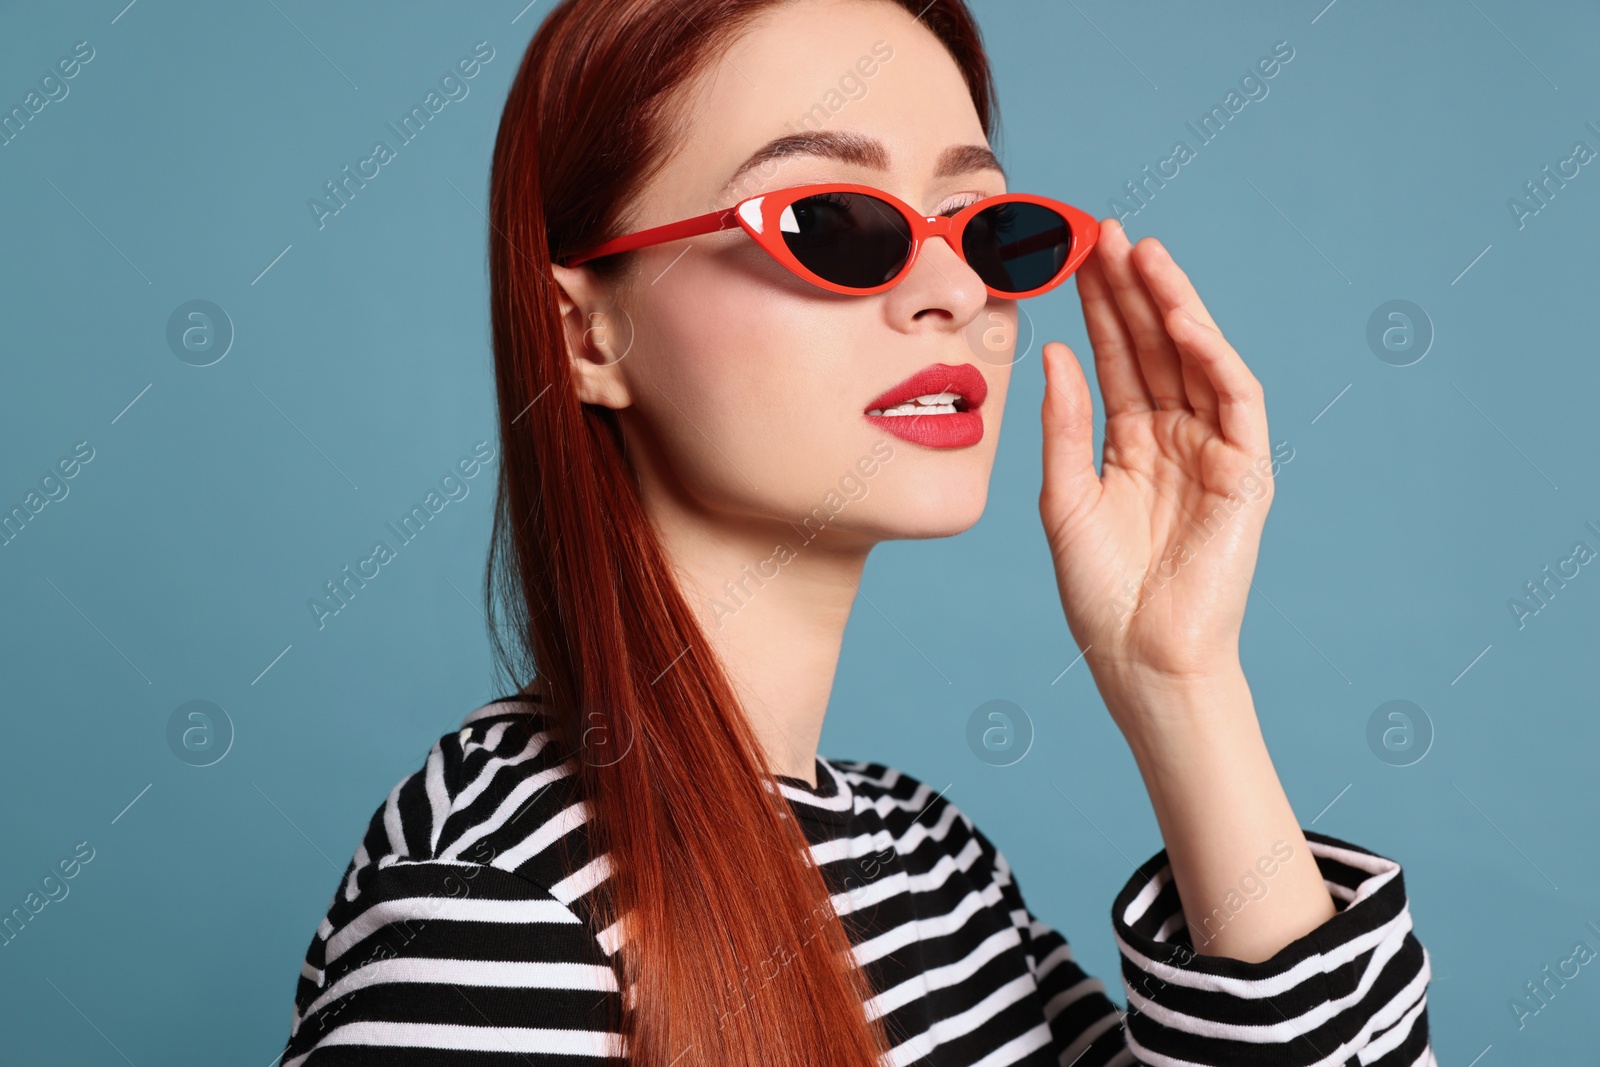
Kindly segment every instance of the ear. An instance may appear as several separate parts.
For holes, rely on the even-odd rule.
[[[603,281],[587,268],[552,265],[551,276],[557,287],[560,313],[570,370],[579,401],[621,410],[632,405],[631,391],[619,365],[633,343],[632,322],[615,299],[614,286]]]

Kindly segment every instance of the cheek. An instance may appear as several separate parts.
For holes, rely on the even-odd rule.
[[[838,480],[870,446],[875,436],[856,403],[884,373],[870,375],[871,346],[860,336],[865,310],[722,270],[708,262],[680,277],[676,286],[647,294],[636,317],[642,323],[630,375],[638,408],[675,472],[701,497],[777,510],[792,509]]]
[[[669,479],[699,502],[727,513],[792,521],[845,499],[864,462],[873,472],[865,488],[834,521],[884,538],[946,536],[970,527],[984,509],[1013,358],[973,350],[962,337],[910,338],[886,327],[881,305],[813,292],[695,251],[660,275],[670,258],[646,273],[660,284],[644,287],[635,302],[636,340],[626,372],[636,407],[625,417],[647,436],[639,466],[659,466],[652,479]],[[866,403],[925,359],[976,365],[988,380],[984,439],[972,448],[952,452],[923,448],[883,432],[863,416]]]

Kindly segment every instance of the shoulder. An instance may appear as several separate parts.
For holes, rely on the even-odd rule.
[[[971,832],[976,829],[970,817],[946,797],[953,783],[936,784],[913,775],[902,769],[879,762],[835,759],[827,759],[826,763],[836,770],[853,795],[855,810],[859,813],[872,811],[887,823],[898,824],[912,821],[925,825],[958,822]]]
[[[955,783],[927,781],[900,768],[879,762],[830,759],[825,761],[835,769],[852,793],[856,814],[879,820],[903,857],[925,856],[930,863],[942,856],[962,870],[987,877],[996,870],[1010,874],[1002,855],[966,812],[947,797]]]
[[[545,888],[565,904],[581,894],[568,879],[588,862],[584,829],[589,817],[571,758],[564,758],[544,708],[537,700],[520,697],[497,700],[468,713],[459,728],[436,739],[419,767],[397,782],[373,813],[347,874],[346,892],[359,892],[364,878],[393,865],[427,862],[493,867]]]
[[[609,1055],[615,1038],[597,1007],[615,1008],[619,985],[606,935],[597,929],[582,880],[565,870],[566,862],[586,863],[582,827],[586,817],[570,762],[561,761],[539,704],[523,699],[497,701],[471,712],[457,729],[436,739],[419,768],[398,781],[374,813],[302,961],[285,1064],[297,1064],[315,1048],[354,1045],[376,1055],[382,1046],[418,1044],[444,1056],[443,1048],[494,1047],[515,1037],[524,1053]],[[527,1030],[525,1002],[516,997],[484,1000],[467,989],[502,987],[538,993],[540,1011],[560,1024],[557,1029]]]
[[[942,795],[945,791],[901,769],[881,762],[837,759],[825,759],[826,763],[836,770],[855,796],[858,810],[868,806],[881,812],[914,808],[919,812],[924,811],[931,805],[942,811],[949,807]]]

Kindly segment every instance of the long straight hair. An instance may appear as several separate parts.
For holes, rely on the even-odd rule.
[[[588,840],[610,870],[594,903],[603,928],[618,924],[622,1017],[611,1021],[638,1067],[711,1063],[736,1067],[871,1067],[902,1035],[891,1035],[863,1007],[872,994],[829,895],[718,658],[679,586],[631,476],[615,411],[577,399],[550,263],[617,234],[626,206],[664,159],[686,117],[675,110],[675,91],[700,72],[759,15],[790,0],[563,0],[552,9],[528,45],[501,117],[492,162],[488,235],[493,343],[502,454],[486,584],[496,664],[519,689],[537,676],[559,743],[570,749],[589,813]],[[977,24],[962,0],[877,0],[903,7],[942,41],[963,74],[987,136],[996,122],[992,78]],[[615,271],[618,258],[593,262],[595,270]]]

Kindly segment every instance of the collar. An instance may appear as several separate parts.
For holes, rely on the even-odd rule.
[[[782,775],[774,775],[780,793],[785,797],[802,822],[829,827],[847,826],[854,814],[854,793],[847,778],[827,760],[817,757],[815,761],[815,773],[818,784],[814,787],[800,778]]]

